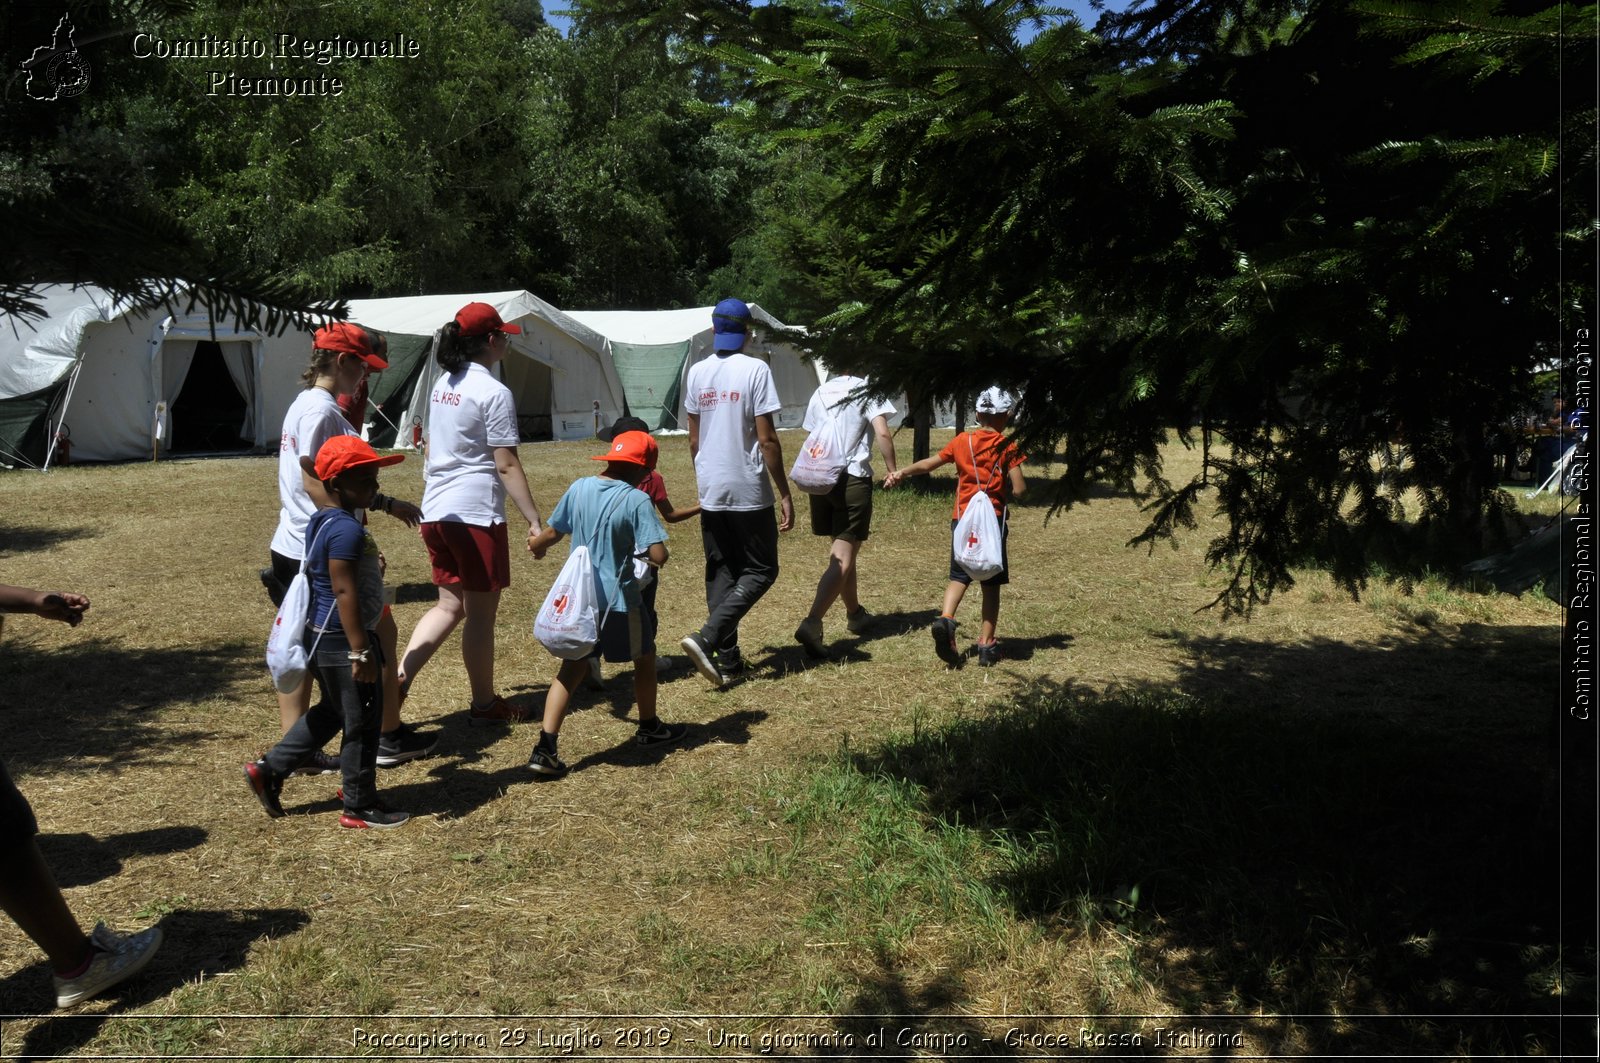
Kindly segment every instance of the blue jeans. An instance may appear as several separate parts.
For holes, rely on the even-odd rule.
[[[269,772],[278,777],[287,776],[303,765],[337,733],[343,732],[340,756],[344,805],[347,810],[368,808],[377,803],[376,760],[382,715],[382,683],[356,683],[348,656],[348,644],[341,639],[335,647],[319,645],[313,660],[321,697],[263,758]],[[382,658],[376,634],[368,631],[368,643],[381,670]]]

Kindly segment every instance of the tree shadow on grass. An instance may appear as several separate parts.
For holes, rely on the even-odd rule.
[[[174,649],[137,649],[102,639],[90,639],[53,649],[9,639],[0,645],[0,674],[6,675],[6,760],[14,770],[41,767],[62,771],[114,770],[169,755],[173,749],[210,740],[215,736],[207,730],[181,729],[160,720],[161,711],[170,706],[206,700],[235,681],[243,668],[260,668],[260,645],[235,642]]]
[[[84,1010],[42,1016],[53,1003],[49,965],[41,962],[0,980],[0,1014],[41,1017],[21,1035],[20,1058],[72,1057],[109,1023],[124,1021],[122,1013],[148,1008],[184,985],[243,968],[251,946],[259,939],[293,934],[310,922],[310,915],[301,909],[182,910],[169,913],[161,922],[164,944],[145,970],[104,995],[112,1011],[88,1010],[107,1005],[84,1005]],[[6,1041],[8,1050],[24,1024],[7,1022]],[[147,1016],[127,1016],[128,1021],[160,1023]]]
[[[1001,866],[989,883],[1020,917],[1084,933],[1111,926],[1126,940],[1176,1012],[1260,1012],[1267,1017],[1240,1027],[1275,1052],[1357,1054],[1405,1049],[1426,1053],[1557,1051],[1558,1011],[1592,1013],[1594,1005],[1593,940],[1561,956],[1561,855],[1544,748],[1546,691],[1479,703],[1494,671],[1519,675],[1523,655],[1549,648],[1541,628],[1469,632],[1471,641],[1430,637],[1359,647],[1327,642],[1281,645],[1234,638],[1191,640],[1192,660],[1177,688],[1152,687],[1102,697],[1043,681],[979,718],[899,739],[856,759],[858,767],[916,783],[937,822],[991,839]],[[1383,690],[1383,701],[1333,698],[1316,711],[1297,711],[1296,697],[1314,685]],[[1282,1015],[1394,1016],[1343,1023],[1283,1023]],[[1420,718],[1441,707],[1472,707],[1452,729]],[[1567,1030],[1566,1051],[1594,1048],[1591,1028]]]
[[[92,528],[81,526],[73,527],[17,525],[0,523],[0,557],[45,551],[77,539],[94,537],[96,533]]]
[[[958,1058],[963,1056],[1008,1057],[1018,1053],[994,1038],[994,1031],[978,1020],[958,1014],[971,998],[961,978],[944,974],[920,990],[911,989],[893,964],[881,961],[879,971],[867,977],[834,1022],[833,1049],[818,1054],[883,1057],[928,1055],[939,1058]]]
[[[124,860],[131,856],[173,853],[198,847],[207,840],[207,831],[194,825],[155,828],[112,835],[101,839],[85,833],[38,835],[37,842],[59,886],[65,888],[86,885],[113,877],[122,870]]]

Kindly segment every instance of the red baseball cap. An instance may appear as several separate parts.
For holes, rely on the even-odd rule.
[[[647,469],[653,469],[656,465],[659,453],[658,445],[653,437],[645,431],[627,431],[616,435],[608,452],[600,455],[594,455],[591,460],[626,463],[640,465]]]
[[[481,302],[471,302],[456,313],[455,319],[463,336],[474,337],[497,331],[509,334],[519,334],[523,331],[519,325],[504,323],[494,306]]]
[[[351,322],[333,322],[319,329],[315,334],[313,344],[316,349],[357,355],[373,369],[381,370],[388,368],[389,363],[372,349],[369,331]]]
[[[315,464],[316,474],[319,480],[328,481],[346,471],[365,466],[383,467],[401,463],[405,458],[404,454],[380,455],[365,441],[354,435],[339,435],[327,440],[317,452]]]

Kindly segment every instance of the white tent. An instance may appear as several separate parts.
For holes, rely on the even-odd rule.
[[[59,459],[57,439],[69,435],[73,460],[110,461],[151,456],[159,434],[163,453],[177,440],[181,449],[225,451],[265,447],[276,440],[284,413],[300,389],[299,379],[311,347],[310,334],[293,330],[274,336],[223,317],[211,317],[202,307],[175,315],[164,308],[134,312],[98,288],[57,285],[41,289],[44,319],[7,319],[0,341],[0,463],[44,465]],[[202,436],[194,431],[196,424],[221,417],[221,430]]]
[[[385,333],[432,336],[468,302],[484,302],[494,307],[505,322],[521,325],[523,332],[510,338],[514,355],[500,362],[499,375],[515,395],[524,438],[580,439],[593,437],[598,427],[614,422],[624,407],[624,391],[607,351],[604,338],[528,291],[495,292],[355,300],[350,301],[350,319]],[[402,417],[394,419],[403,426],[420,420],[426,430],[429,396],[440,371],[431,350]]]
[[[615,356],[622,348],[659,348],[664,355],[683,359],[669,413],[676,428],[684,425],[682,384],[690,365],[712,355],[712,306],[686,309],[654,311],[569,311],[567,315],[609,340]],[[774,419],[778,428],[799,428],[810,398],[822,379],[809,353],[780,337],[776,332],[790,328],[754,304],[750,308],[757,327],[745,352],[767,359],[783,408]],[[686,356],[681,350],[687,344]]]

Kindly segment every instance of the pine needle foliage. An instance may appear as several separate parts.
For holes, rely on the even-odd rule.
[[[1511,528],[1489,454],[1495,428],[1527,407],[1534,367],[1558,355],[1559,337],[1594,301],[1582,255],[1593,246],[1584,208],[1593,179],[1592,136],[1554,106],[1557,75],[1592,84],[1594,9],[1474,3],[1447,10],[1346,3],[1147,2],[1088,31],[1068,14],[1021,2],[874,0],[794,17],[788,46],[722,45],[716,54],[749,78],[768,126],[832,159],[838,190],[821,214],[854,238],[850,269],[820,258],[806,264],[837,297],[817,339],[830,363],[866,372],[883,390],[963,397],[992,382],[1026,390],[1019,433],[1026,450],[1064,459],[1058,506],[1073,506],[1104,484],[1148,493],[1150,524],[1132,543],[1149,547],[1194,525],[1198,506],[1216,505],[1228,522],[1207,555],[1231,575],[1216,604],[1243,614],[1292,583],[1295,566],[1323,564],[1352,595],[1374,574],[1447,570],[1504,540]],[[1177,485],[1164,479],[1157,447],[1172,429],[1205,454],[1199,475]]]

